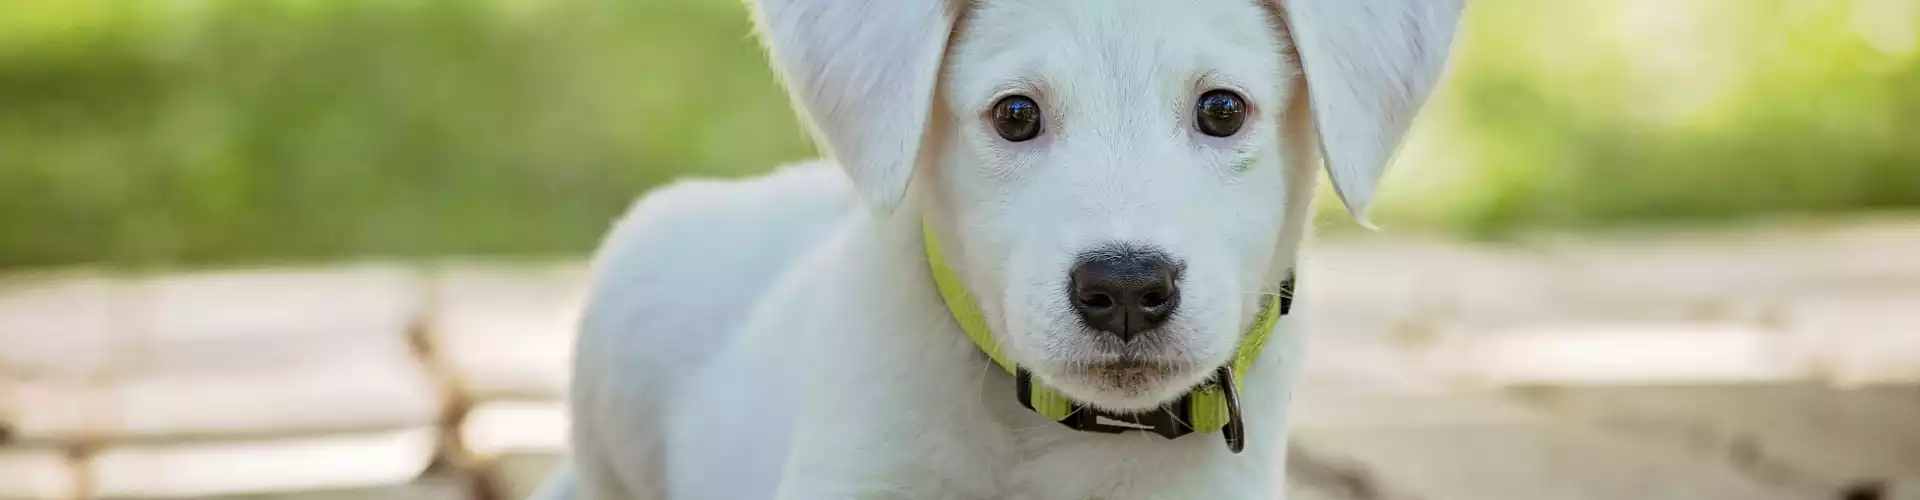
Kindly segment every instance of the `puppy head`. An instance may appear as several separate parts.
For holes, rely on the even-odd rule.
[[[1143,0],[1118,7],[1102,0],[855,1],[757,0],[756,19],[793,97],[827,151],[846,169],[870,209],[890,212],[911,189],[1010,358],[1077,401],[1117,410],[1147,409],[1176,398],[1226,362],[1291,260],[1311,191],[1310,162],[1322,157],[1349,211],[1360,215],[1414,115],[1441,72],[1461,6],[1457,0],[1288,0]]]

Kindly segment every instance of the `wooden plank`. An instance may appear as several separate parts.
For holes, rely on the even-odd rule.
[[[571,372],[572,336],[530,334],[526,335],[471,335],[455,337],[442,337],[444,348],[442,352],[449,365],[459,376],[465,390],[475,398],[484,399],[551,400],[565,398]]]
[[[472,451],[482,456],[495,456],[530,453],[554,453],[564,449],[567,444],[570,424],[564,403],[557,401],[541,402],[508,401],[486,403],[479,406],[470,413],[461,430],[464,441]]]
[[[1548,422],[1548,415],[1494,391],[1446,391],[1440,392],[1366,391],[1305,386],[1293,394],[1289,416],[1294,430],[1355,430],[1445,427],[1465,425],[1536,425]]]
[[[1341,337],[1349,331],[1315,331],[1315,346],[1306,361],[1306,379],[1320,383],[1397,388],[1492,387],[1535,385],[1621,385],[1825,381],[1843,385],[1920,383],[1920,325],[1920,314],[1920,293],[1910,295],[1810,301],[1782,327],[1730,322],[1549,322],[1499,329],[1452,325],[1436,329],[1437,337],[1423,342]]]
[[[0,375],[0,415],[16,441],[28,446],[56,446],[72,440],[128,439],[153,441],[398,428],[430,421],[438,395],[424,384],[401,333],[415,309],[418,284],[405,269],[383,265],[301,270],[233,270],[150,277],[68,277],[8,284],[0,297]]]
[[[0,499],[10,500],[65,499],[74,498],[76,481],[74,476],[75,470],[70,466],[64,454],[57,450],[12,449],[0,448]]]
[[[0,290],[0,345],[0,372],[17,378],[74,379],[114,377],[143,372],[247,370],[280,366],[289,360],[309,357],[307,350],[328,347],[333,340],[355,336],[396,336],[418,311],[419,282],[408,269],[389,266],[344,266],[331,268],[206,271],[151,277],[83,277],[10,284]]]
[[[1414,498],[1437,500],[1495,499],[1626,498],[1655,500],[1708,499],[1745,500],[1821,498],[1831,493],[1769,485],[1716,464],[1703,464],[1676,454],[1663,453],[1603,435],[1549,425],[1514,426],[1464,425],[1447,427],[1303,432],[1296,437],[1304,449],[1361,463],[1381,485],[1374,488],[1396,492],[1418,492]]]
[[[557,399],[564,396],[577,317],[585,299],[586,269],[578,263],[538,263],[507,266],[449,263],[436,267],[433,284],[434,310],[432,327],[440,352],[459,375],[463,386],[479,398]]]
[[[0,283],[0,345],[7,347],[0,350],[0,378],[51,377],[76,378],[103,371],[112,361],[113,332],[129,320],[114,314],[125,300],[123,288],[118,281],[94,275],[64,275],[55,277],[41,277]]]
[[[568,335],[585,299],[588,276],[583,263],[567,261],[550,263],[452,262],[440,263],[430,268],[431,299],[436,310],[435,328],[451,336],[480,335]]]
[[[1286,464],[1287,483],[1283,498],[1292,499],[1300,498],[1334,500],[1412,500],[1420,497],[1404,492],[1387,490],[1388,486],[1381,484],[1364,465],[1356,462],[1320,455],[1302,448],[1297,443],[1290,446]]]
[[[1441,375],[1444,368],[1455,362],[1435,355],[1431,346],[1412,346],[1389,340],[1374,338],[1347,338],[1341,336],[1351,330],[1322,329],[1309,331],[1309,345],[1303,360],[1300,386],[1305,390],[1348,391],[1373,391],[1390,390],[1428,392],[1447,390],[1460,384]]]
[[[1793,302],[1783,315],[1782,325],[1791,332],[1795,348],[1807,354],[1824,380],[1843,385],[1920,383],[1920,287],[1900,290],[1872,290],[1807,298]]]
[[[1819,375],[1805,350],[1794,349],[1786,335],[1749,325],[1722,323],[1625,323],[1561,324],[1457,336],[1428,354],[1441,374],[1465,382],[1494,386],[1541,384],[1629,384],[1807,380]]]
[[[225,495],[195,498],[206,500],[471,500],[457,481],[442,479],[425,479],[403,484],[373,487],[324,489],[304,491]],[[510,497],[502,500],[522,500]]]
[[[420,313],[423,282],[415,271],[395,266],[365,265],[302,269],[248,269],[175,275],[137,281],[134,321],[123,335],[130,351],[124,371],[140,373],[171,372],[242,372],[276,368],[304,360],[330,360],[326,353],[336,345],[358,347],[371,343],[387,348],[404,345],[402,334]]]
[[[1347,422],[1342,425],[1316,425],[1304,418],[1294,435],[1298,461],[1339,464],[1346,477],[1360,477],[1376,498],[1412,498],[1439,500],[1630,498],[1652,500],[1752,500],[1821,498],[1831,493],[1792,485],[1773,485],[1718,462],[1708,461],[1643,442],[1556,421],[1540,415],[1518,414],[1500,399],[1445,399],[1456,407],[1442,411],[1448,418],[1419,417],[1429,410],[1428,401],[1384,397],[1368,405],[1369,412],[1347,411],[1355,415],[1391,415],[1372,422]]]
[[[1704,320],[1733,321],[1764,319],[1782,302],[1849,291],[1875,290],[1911,294],[1920,289],[1920,261],[1907,257],[1920,253],[1920,230],[1909,220],[1893,222],[1854,222],[1834,228],[1783,227],[1775,229],[1712,232],[1587,235],[1537,238],[1499,245],[1475,245],[1409,234],[1346,235],[1310,240],[1304,261],[1312,278],[1303,281],[1303,292],[1328,318],[1381,318],[1385,323],[1465,321],[1500,328],[1543,322],[1588,322]],[[1368,328],[1364,334],[1392,333],[1384,328]]]
[[[1566,418],[1625,433],[1656,438],[1705,459],[1722,460],[1760,476],[1836,491],[1862,484],[1880,484],[1889,489],[1920,492],[1920,417],[1920,386],[1840,390],[1812,384],[1753,384],[1674,387],[1597,388],[1543,388],[1526,391],[1528,401]]]
[[[309,270],[245,270],[189,273],[175,276],[82,281],[67,286],[33,287],[0,301],[0,325],[8,326],[0,340],[25,347],[32,360],[8,360],[9,366],[25,366],[28,377],[7,382],[0,394],[0,408],[7,408],[15,439],[36,446],[56,446],[62,441],[112,439],[159,442],[392,429],[432,422],[439,396],[420,371],[402,333],[416,310],[418,284],[406,270],[382,265]],[[47,333],[76,333],[85,341],[61,349],[62,342],[34,341]],[[65,310],[94,310],[115,320],[70,318],[56,313]],[[37,365],[84,367],[62,371],[39,369]]]
[[[1303,282],[1303,294],[1321,316],[1342,322],[1370,319],[1376,326],[1365,329],[1365,335],[1392,335],[1405,324],[1443,325],[1463,322],[1479,328],[1503,328],[1545,322],[1646,321],[1687,319],[1700,302],[1726,299],[1726,291],[1734,289],[1723,276],[1694,273],[1649,291],[1643,282],[1599,281],[1588,271],[1569,264],[1564,253],[1581,251],[1511,245],[1483,246],[1447,242],[1388,240],[1379,242],[1336,241],[1308,255],[1308,275],[1322,278]],[[1615,263],[1622,269],[1636,266],[1629,260]]]
[[[242,439],[315,433],[331,433],[391,429],[432,423],[438,411],[439,395],[419,367],[403,354],[381,358],[347,359],[244,374],[169,374],[91,384],[72,382],[30,382],[17,384],[5,395],[16,412],[12,424],[15,441],[22,446],[56,447],[68,442],[105,440],[160,443],[199,440]]]
[[[554,452],[516,452],[497,457],[494,464],[503,479],[502,490],[502,499],[519,500],[528,498],[541,484],[555,465],[560,461],[560,456]]]
[[[427,427],[386,433],[233,443],[206,443],[109,448],[93,461],[97,487],[100,497],[125,499],[202,497],[254,493],[388,487],[408,483],[423,472],[434,450],[434,431]]]

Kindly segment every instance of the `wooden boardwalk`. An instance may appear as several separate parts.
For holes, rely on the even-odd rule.
[[[1617,236],[1482,246],[1404,236],[1348,237],[1315,242],[1302,275],[1311,349],[1304,388],[1297,397],[1292,498],[1307,500],[1801,499],[1920,499],[1920,220],[1895,220],[1711,234]],[[59,271],[0,276],[0,499],[518,499],[530,489],[563,443],[565,364],[585,273],[578,262],[436,262],[431,265],[372,263],[311,268],[216,270],[146,277]]]

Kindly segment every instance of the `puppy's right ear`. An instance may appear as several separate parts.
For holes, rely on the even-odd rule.
[[[918,160],[932,110],[935,87],[958,12],[956,0],[751,0],[754,19],[776,71],[780,74],[799,114],[810,124],[817,144],[848,173],[868,207],[881,212],[891,211],[903,198]]]
[[[1394,158],[1417,113],[1438,83],[1451,52],[1452,40],[1467,0],[1280,0],[1303,72],[1316,128],[1319,132],[1323,159],[1334,187],[1350,213],[1366,226],[1365,209],[1373,197],[1375,185]]]

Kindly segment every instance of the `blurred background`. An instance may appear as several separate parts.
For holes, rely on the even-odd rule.
[[[560,450],[569,328],[586,275],[581,261],[616,215],[644,189],[681,176],[743,176],[815,155],[761,54],[738,0],[0,0],[0,498],[519,498]],[[1459,40],[1452,75],[1420,120],[1373,213],[1385,232],[1356,231],[1336,204],[1324,203],[1306,291],[1321,312],[1291,467],[1298,499],[1775,498],[1920,499],[1920,4],[1912,0],[1475,0]]]

